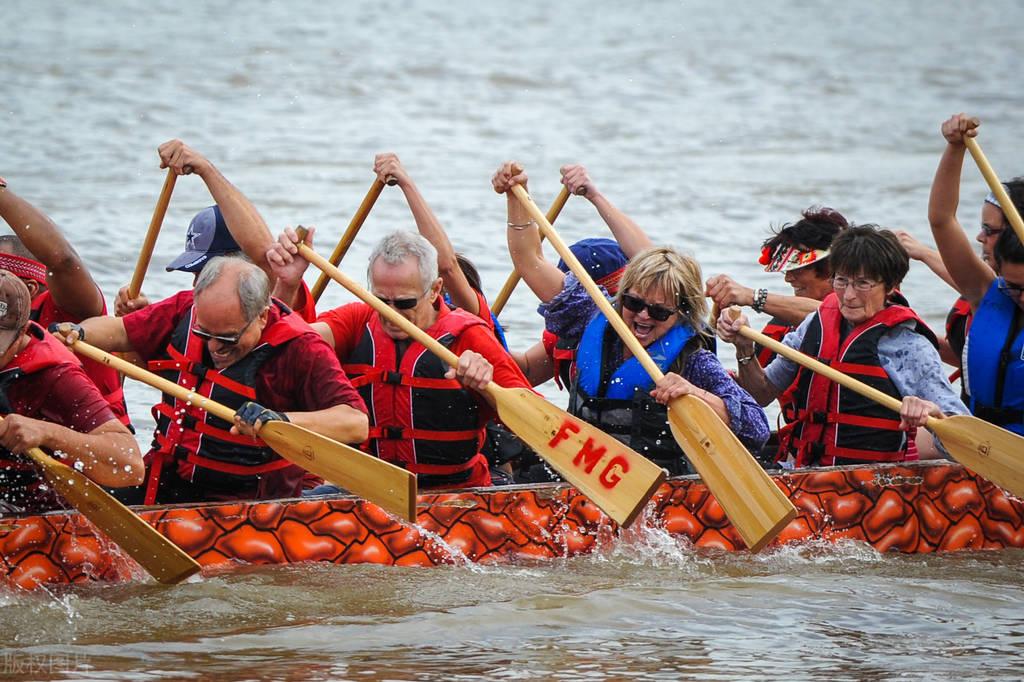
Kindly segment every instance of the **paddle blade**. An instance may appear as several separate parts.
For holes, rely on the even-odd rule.
[[[930,419],[928,425],[954,459],[980,476],[991,481],[1017,497],[1024,498],[1024,438],[1001,427],[969,415],[957,415],[941,419]]]
[[[258,434],[272,449],[284,458],[332,483],[342,487],[361,497],[410,522],[415,522],[417,486],[416,476],[407,471],[356,449],[289,422],[271,421],[262,426]]]
[[[191,557],[82,473],[55,460],[35,447],[26,453],[37,465],[46,481],[66,500],[155,579],[163,584],[175,584],[200,570],[200,565]]]
[[[561,475],[621,526],[628,527],[666,478],[665,471],[608,434],[558,408],[530,390],[502,388],[491,384],[500,419]]]
[[[699,474],[751,551],[757,552],[772,540],[797,515],[797,511],[785,494],[768,475],[708,404],[694,397],[687,396],[672,401],[669,408],[669,423],[674,436]]]

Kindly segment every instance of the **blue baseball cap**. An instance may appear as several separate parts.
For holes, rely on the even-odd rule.
[[[210,258],[241,250],[239,246],[230,233],[218,206],[214,205],[203,209],[193,217],[187,230],[185,251],[165,267],[167,271],[179,271],[198,273]]]
[[[612,292],[617,289],[618,280],[628,260],[616,241],[606,238],[586,238],[573,243],[569,248],[596,282],[605,286]],[[563,272],[570,272],[568,267],[561,258],[556,266]]]

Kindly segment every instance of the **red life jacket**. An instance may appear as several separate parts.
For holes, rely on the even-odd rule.
[[[554,379],[557,385],[561,390],[572,385],[573,368],[578,340],[567,339],[560,337],[545,329],[542,334],[542,341],[546,350],[552,358],[554,366]]]
[[[28,333],[31,340],[0,372],[0,412],[5,416],[12,413],[13,409],[7,398],[7,387],[24,377],[52,367],[63,365],[81,367],[82,363],[66,346],[35,323],[29,323]],[[28,459],[0,447],[0,501],[7,501],[30,512],[54,508],[56,500],[55,494],[45,485],[36,468]]]
[[[952,351],[962,360],[964,348],[974,315],[969,303],[962,295],[954,303],[947,315],[945,324],[946,338]],[[949,377],[950,383],[962,377],[962,368],[958,368]],[[962,390],[961,397],[966,398],[966,391]],[[969,404],[969,401],[965,399],[964,402]]]
[[[363,334],[343,368],[367,404],[370,422],[369,437],[362,447],[378,457],[417,474],[420,487],[489,485],[490,481],[477,480],[486,470],[486,458],[480,453],[486,434],[476,396],[455,380],[443,377],[449,367],[420,343],[410,340],[400,359],[396,354],[396,342],[385,333],[378,315],[368,308]],[[480,318],[464,311],[441,309],[435,323],[425,332],[449,348],[464,331],[473,326],[487,326]]]
[[[796,417],[794,405],[794,395],[798,382],[795,380],[790,386],[780,393],[777,399],[780,407],[780,419],[786,424],[793,422]],[[762,330],[762,333],[777,341],[781,342],[785,336],[796,328],[774,316]],[[755,344],[755,351],[758,363],[764,368],[776,358],[776,353],[768,348]]]
[[[899,430],[900,419],[893,411],[836,384],[821,375],[801,367],[797,377],[797,388],[794,396],[796,421],[780,431],[780,456],[794,455],[797,466],[832,466],[837,458],[880,462],[903,461],[915,433]],[[922,320],[908,306],[890,305],[869,320],[853,328],[841,339],[841,327],[843,320],[835,294],[830,294],[822,303],[809,327],[801,345],[801,351],[899,400],[903,398],[882,366],[878,353],[878,340],[890,329],[908,320],[915,321],[917,331],[936,344],[935,337]]]
[[[81,362],[83,369],[97,387],[104,398],[109,404],[117,419],[130,428],[131,424],[124,397],[122,381],[117,371],[107,365],[88,358],[82,358]],[[50,324],[57,322],[78,322],[82,320],[68,320],[53,301],[52,296],[49,290],[44,290],[33,299],[31,308],[30,319],[36,322],[46,330]]]
[[[197,406],[164,394],[163,400],[151,410],[157,423],[152,451],[147,454],[148,473],[145,504],[156,503],[162,473],[166,464],[175,462],[177,475],[188,487],[195,500],[228,496],[241,497],[252,494],[258,485],[260,476],[292,465],[289,461],[281,459],[259,439],[230,433],[231,423],[220,419]],[[255,385],[259,368],[292,340],[306,333],[314,333],[308,325],[281,303],[273,301],[282,316],[264,329],[259,345],[238,362],[220,371],[204,364],[207,354],[205,341],[191,332],[194,322],[194,305],[179,322],[166,349],[167,358],[149,361],[148,369],[198,394],[236,410],[246,402],[256,400]],[[282,496],[296,491],[281,491]]]

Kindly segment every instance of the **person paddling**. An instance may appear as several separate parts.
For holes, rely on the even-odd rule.
[[[959,113],[943,123],[940,130],[947,143],[936,171],[929,203],[929,220],[936,245],[949,272],[974,318],[965,324],[968,328],[963,351],[963,376],[971,410],[974,415],[1020,434],[1024,434],[1024,296],[1024,246],[1008,222],[1002,206],[992,193],[986,197],[982,206],[981,229],[976,238],[982,247],[980,258],[973,250],[956,217],[961,172],[965,151],[964,138],[976,136],[981,122],[977,119]],[[1017,177],[1004,184],[1011,201],[1020,213],[1024,209],[1024,177]]]
[[[0,412],[3,416],[0,426],[0,512],[39,512],[61,507],[58,498],[23,453],[34,447],[41,447],[53,453],[100,485],[118,487],[137,485],[143,480],[144,464],[137,443],[128,428],[117,419],[109,404],[83,370],[78,358],[31,319],[31,300],[28,288],[18,276],[6,270],[0,270]]]
[[[105,351],[136,352],[152,371],[195,391],[198,399],[186,402],[167,395],[153,410],[157,423],[153,446],[147,456],[146,503],[294,497],[300,493],[305,472],[276,455],[253,435],[255,423],[278,419],[287,420],[343,443],[362,442],[367,436],[366,408],[346,377],[331,349],[298,315],[270,297],[269,279],[259,267],[239,258],[214,257],[205,264],[194,288],[121,317],[96,317],[59,330],[69,344],[80,338]],[[237,410],[234,424],[216,418],[200,408],[203,395]]]

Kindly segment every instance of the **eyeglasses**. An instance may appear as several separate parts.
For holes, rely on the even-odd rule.
[[[861,278],[851,280],[845,277],[837,276],[832,277],[832,288],[838,290],[844,290],[851,285],[857,291],[866,292],[879,285],[882,282]]]
[[[206,341],[215,340],[226,346],[233,346],[237,344],[249,326],[254,322],[256,318],[252,318],[243,328],[233,335],[220,335],[207,332],[196,327],[192,327],[192,333],[198,337]]]
[[[659,322],[664,321],[676,313],[676,309],[669,308],[658,304],[651,304],[636,296],[631,294],[623,293],[621,296],[621,303],[624,308],[634,313],[639,313],[646,308],[650,317],[654,320]]]
[[[1004,228],[993,228],[992,226],[983,223],[981,226],[981,230],[986,238],[990,237],[997,236],[1003,232]]]
[[[399,310],[409,310],[415,307],[426,292],[417,297],[393,299],[377,296],[377,298],[385,304]]]
[[[1000,291],[1011,298],[1019,298],[1024,291],[1024,285],[1013,284],[1006,281],[1002,276],[997,279],[997,285]]]

